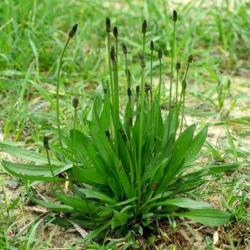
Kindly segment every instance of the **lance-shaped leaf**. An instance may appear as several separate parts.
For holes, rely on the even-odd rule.
[[[224,224],[230,220],[231,215],[227,212],[216,209],[210,208],[205,208],[203,209],[198,209],[187,211],[188,212],[179,213],[175,214],[179,217],[182,217],[190,219],[194,222],[199,223],[210,226],[220,226]]]
[[[0,143],[0,149],[7,153],[11,154],[11,155],[23,160],[24,160],[37,163],[38,164],[47,164],[48,162],[47,157],[40,154],[34,151],[22,148],[9,144],[4,143]],[[59,161],[51,159],[51,163],[57,165],[62,165],[63,163]]]
[[[16,177],[20,178],[24,180],[45,181],[60,181],[60,179],[52,176],[51,170],[49,166],[50,165],[40,165],[24,164],[14,163],[6,161],[1,161],[2,165],[7,172]],[[73,166],[70,164],[62,166],[56,166],[52,165],[53,172],[56,176],[57,175],[71,168]]]

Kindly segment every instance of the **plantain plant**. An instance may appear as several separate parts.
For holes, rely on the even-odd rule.
[[[194,222],[212,226],[218,226],[227,222],[230,217],[229,213],[214,208],[208,203],[191,199],[190,193],[202,185],[215,174],[222,173],[224,169],[213,165],[199,166],[194,167],[193,163],[197,158],[206,139],[207,131],[206,126],[197,132],[197,125],[184,126],[184,112],[188,73],[193,59],[191,55],[182,71],[180,62],[176,62],[174,49],[175,43],[175,33],[174,35],[171,67],[169,105],[168,111],[162,109],[161,100],[162,93],[165,89],[163,85],[162,69],[163,51],[150,41],[149,66],[146,61],[147,53],[147,32],[148,28],[146,20],[142,23],[142,44],[140,62],[141,78],[135,80],[131,77],[133,68],[130,69],[127,45],[122,44],[122,50],[118,54],[119,42],[119,34],[116,26],[111,35],[111,20],[107,17],[106,24],[107,43],[108,79],[103,81],[103,94],[97,94],[88,117],[84,121],[84,125],[80,124],[79,102],[78,98],[73,98],[74,118],[73,128],[68,129],[60,125],[59,93],[60,73],[64,53],[69,41],[76,32],[76,25],[72,28],[60,61],[57,83],[57,131],[58,143],[50,143],[48,136],[44,138],[45,155],[3,143],[0,144],[1,149],[30,162],[25,164],[2,161],[2,165],[6,171],[33,186],[38,182],[53,183],[53,201],[37,195],[33,188],[28,194],[32,201],[55,212],[55,222],[65,226],[69,226],[76,223],[85,228],[93,230],[87,235],[88,239],[95,238],[105,232],[116,229],[117,233],[123,234],[134,228],[135,224],[145,228],[154,222],[165,219],[183,218],[190,219]],[[152,76],[156,74],[152,63],[155,59],[159,61],[159,66],[157,76],[159,84],[155,85]],[[123,53],[125,64],[125,78],[118,74],[119,68],[123,59],[118,56]],[[177,12],[173,11],[173,18],[174,30],[176,30]],[[148,65],[150,69],[149,74],[150,84],[146,84],[147,70]],[[126,89],[127,96],[121,96],[121,88]],[[66,192],[63,188],[63,182],[70,186]],[[179,90],[178,85],[182,75],[183,79]],[[176,74],[173,72],[176,63]],[[65,217],[58,216],[63,212]],[[175,95],[172,93],[175,87]]]

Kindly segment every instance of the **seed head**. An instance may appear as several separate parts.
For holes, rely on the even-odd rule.
[[[136,87],[136,95],[138,96],[140,92],[140,88],[138,84]]]
[[[129,69],[127,69],[126,74],[128,78],[129,83],[131,80],[131,74]]]
[[[177,62],[176,65],[176,70],[179,71],[181,67],[181,63],[179,62]]]
[[[79,99],[76,97],[74,97],[72,101],[72,106],[76,109],[78,107],[79,103]]]
[[[127,142],[127,136],[123,128],[120,128],[119,131],[124,141]]]
[[[111,22],[109,17],[107,17],[106,20],[106,32],[111,32]]]
[[[144,20],[142,26],[142,32],[144,35],[147,31],[147,22],[148,21]]]
[[[130,88],[129,89],[128,87],[127,92],[128,97],[131,97],[132,96],[132,92]]]
[[[113,30],[113,34],[116,39],[117,39],[118,35],[118,28],[115,26]]]
[[[191,55],[189,55],[188,59],[188,63],[192,63],[193,61],[193,56]]]
[[[122,43],[122,49],[124,54],[126,55],[128,53],[126,44]]]
[[[68,34],[68,35],[70,39],[73,38],[77,30],[78,24],[75,24],[72,28]]]
[[[49,144],[49,137],[48,136],[44,136],[43,139],[43,144],[45,149],[48,150],[50,149]]]
[[[152,190],[155,191],[156,191],[158,187],[158,183],[153,183],[152,186]]]
[[[129,118],[129,122],[128,122],[131,127],[133,124],[133,120],[132,116],[130,117]]]
[[[159,48],[158,53],[158,57],[161,61],[162,57],[162,50],[163,49]]]
[[[154,49],[154,43],[151,39],[150,46],[150,50],[153,51]]]
[[[112,62],[115,62],[116,58],[116,55],[115,48],[113,45],[111,48],[110,55]]]
[[[145,89],[146,95],[148,92],[152,92],[150,91],[152,90],[150,85],[146,83],[145,85]]]
[[[187,86],[185,78],[182,82],[182,87],[185,91],[186,88],[186,84]]]
[[[110,139],[110,131],[109,130],[105,130],[105,133],[108,139]]]
[[[176,22],[178,18],[178,16],[176,10],[173,10],[173,21]]]
[[[145,68],[146,64],[145,63],[145,59],[143,55],[140,56],[141,66],[143,68]]]

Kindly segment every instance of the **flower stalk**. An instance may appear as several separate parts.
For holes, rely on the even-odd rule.
[[[173,35],[172,47],[171,60],[171,69],[170,84],[170,88],[169,105],[169,112],[171,111],[172,103],[172,98],[173,80],[174,65],[175,53],[175,49],[176,31],[177,13],[175,9],[173,12],[173,28],[174,26]],[[168,125],[168,137],[169,137],[171,129],[171,121],[169,118]]]
[[[107,17],[106,20],[106,27],[107,43],[107,52],[108,64],[109,70],[110,86],[111,96],[113,99],[113,76],[112,72],[111,57],[110,58],[111,50],[111,38],[110,34],[111,30],[111,23],[110,18]]]
[[[154,47],[154,43],[151,39],[150,46],[150,78],[151,94],[151,107],[152,105],[152,99],[153,83],[153,57]]]
[[[184,78],[182,82],[182,91],[180,99],[180,105],[182,105],[182,113],[180,129],[180,134],[182,131],[184,122],[185,104],[186,89],[187,83],[187,76],[189,69],[190,65],[193,61],[193,57],[191,54],[188,58],[188,61],[184,76]]]
[[[159,67],[159,83],[158,96],[159,101],[158,99],[159,102],[160,100],[161,93],[162,83],[162,50],[160,47],[158,51]]]
[[[50,150],[49,143],[49,137],[45,136],[44,136],[43,140],[43,144],[46,151],[47,158],[49,167],[51,172],[52,177],[55,177],[55,175],[52,168],[50,157],[49,150]]]
[[[140,58],[141,62],[141,87],[140,85],[141,93],[140,103],[141,105],[139,115],[139,143],[138,154],[137,175],[137,182],[138,200],[139,205],[141,201],[141,192],[142,184],[141,186],[142,170],[142,156],[143,136],[143,127],[145,99],[145,72],[145,66],[146,68],[145,59],[145,48],[146,38],[147,26],[147,22],[148,21],[144,20],[142,26],[142,36],[143,34],[142,41],[142,47],[143,53]]]
[[[79,99],[76,97],[74,97],[72,101],[72,105],[74,109],[74,116],[73,120],[74,120],[73,128],[76,129],[77,117],[77,110],[79,103]]]
[[[62,138],[60,124],[60,107],[59,100],[60,86],[60,82],[61,72],[64,55],[70,41],[74,36],[76,33],[78,25],[76,23],[72,28],[68,34],[68,38],[63,49],[59,59],[59,63],[57,73],[57,77],[56,94],[56,113],[57,127],[59,139],[59,142],[62,148]]]

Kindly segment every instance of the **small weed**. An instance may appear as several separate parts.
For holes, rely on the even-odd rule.
[[[165,90],[162,74],[162,62],[164,58],[162,48],[158,47],[159,83],[157,87],[152,84],[152,65],[155,60],[155,46],[152,41],[148,47],[148,25],[146,20],[143,21],[141,32],[140,67],[140,75],[138,80],[133,77],[133,69],[130,65],[127,55],[129,50],[126,44],[122,44],[122,51],[125,58],[125,78],[120,74],[120,35],[116,25],[111,35],[112,26],[110,19],[106,19],[107,54],[109,74],[102,82],[103,93],[96,94],[91,110],[86,118],[77,113],[81,99],[74,98],[72,103],[74,111],[72,128],[62,126],[61,122],[60,95],[59,97],[62,65],[65,52],[69,42],[76,33],[77,25],[69,32],[67,41],[60,56],[57,74],[56,103],[56,117],[58,142],[45,136],[43,142],[46,156],[10,145],[1,143],[0,148],[5,151],[30,162],[25,164],[2,161],[3,168],[11,174],[25,181],[29,198],[34,202],[57,213],[53,222],[67,227],[72,226],[72,222],[92,230],[87,236],[88,240],[99,237],[104,238],[108,231],[118,237],[133,231],[137,235],[145,235],[149,226],[163,219],[173,220],[177,218],[185,218],[193,221],[211,226],[218,226],[227,222],[230,218],[230,214],[214,208],[208,203],[191,199],[190,192],[196,189],[204,183],[209,176],[225,172],[224,168],[212,165],[193,168],[193,163],[198,157],[207,135],[207,126],[197,131],[197,125],[185,126],[184,121],[186,101],[186,92],[188,88],[188,74],[193,61],[193,56],[189,55],[187,62],[182,63],[184,71],[176,61],[175,48],[176,32],[178,21],[177,12],[174,10],[172,19],[174,29],[171,50],[171,69],[168,111],[162,109],[161,100],[162,94]],[[35,186],[37,181],[41,181],[45,183],[52,182],[53,197],[59,202],[53,202],[46,198],[41,199],[29,185]],[[148,56],[150,60],[150,86],[147,82]],[[180,79],[181,89],[180,94],[177,86]],[[59,213],[65,213],[64,218],[59,217]],[[123,88],[127,96],[121,95]],[[31,244],[34,236],[26,243]],[[176,64],[176,80],[174,69]]]

